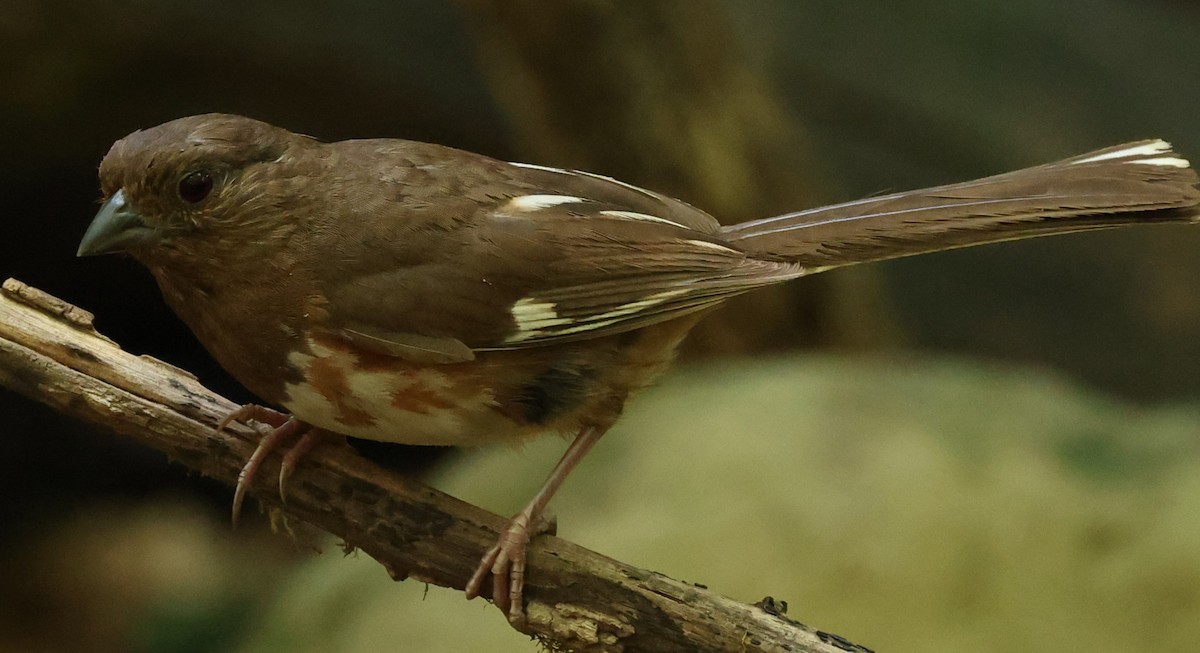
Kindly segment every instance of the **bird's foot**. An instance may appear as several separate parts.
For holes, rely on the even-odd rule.
[[[235,490],[232,509],[232,520],[235,526],[239,518],[246,491],[251,485],[264,459],[286,439],[300,438],[285,455],[281,465],[278,482],[281,500],[286,502],[286,482],[301,458],[323,438],[324,432],[290,415],[263,406],[248,404],[236,410],[224,418],[217,427],[219,432],[235,421],[253,420],[271,426],[272,430],[266,433],[240,472]]]
[[[524,586],[527,546],[532,538],[543,533],[555,534],[557,524],[553,518],[546,519],[523,511],[512,518],[501,534],[496,544],[487,551],[465,589],[466,597],[472,599],[481,595],[485,580],[490,576],[492,588],[492,602],[506,614],[510,624],[521,625],[526,620],[522,597]]]

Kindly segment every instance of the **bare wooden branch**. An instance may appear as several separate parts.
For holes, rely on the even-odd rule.
[[[149,357],[131,355],[93,330],[91,314],[10,278],[0,294],[0,384],[67,414],[134,439],[203,474],[233,485],[259,435],[241,425],[220,434],[213,427],[236,405],[204,388],[191,374]],[[809,628],[782,615],[777,602],[767,599],[754,606],[733,601],[705,589],[615,561],[558,538],[543,535],[530,546],[527,588],[528,632],[556,648],[592,652],[648,651],[793,652],[867,651],[841,638]],[[484,550],[494,542],[503,519],[415,481],[380,468],[343,447],[323,446],[313,451],[290,479],[287,504],[282,506],[273,481],[278,472],[278,457],[266,461],[255,494],[264,503],[333,533],[375,558],[398,580],[405,577],[462,590]]]

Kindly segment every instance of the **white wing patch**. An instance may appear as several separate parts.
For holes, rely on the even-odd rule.
[[[518,329],[518,333],[508,340],[520,339],[528,339],[518,337],[526,333],[535,334],[554,327],[569,324],[572,320],[560,317],[556,311],[556,303],[530,298],[524,298],[514,303],[510,310]]]
[[[702,247],[725,253],[740,254],[738,250],[716,243],[700,240],[688,239],[690,240],[683,241],[690,245]]]
[[[517,325],[517,332],[505,339],[505,343],[518,343],[549,336],[563,336],[603,328],[618,322],[622,318],[643,311],[689,291],[682,288],[658,292],[635,301],[620,305],[606,312],[582,316],[578,319],[560,317],[555,303],[531,298],[522,299],[515,303],[510,310]]]
[[[653,192],[608,176],[577,170],[571,170],[518,162],[510,162],[510,165],[528,169],[568,175],[576,175],[588,177],[606,182],[632,190],[644,195],[657,199],[661,199],[661,196]]]
[[[583,198],[573,196],[546,194],[530,194],[511,198],[501,207],[501,211],[531,212],[570,203],[581,203],[589,201]]]
[[[513,197],[503,204],[499,209],[499,213],[530,213],[566,204],[582,204],[591,202],[591,200],[575,196],[550,194],[531,194]],[[598,215],[612,218],[659,223],[681,228],[688,229],[685,225],[661,217],[634,211],[609,209],[599,211]]]
[[[599,174],[582,171],[573,171],[577,174],[605,181],[637,192],[651,197],[658,198],[657,194],[647,190],[611,177]]]
[[[517,167],[548,172],[567,175],[573,174],[572,172],[564,169],[518,162],[510,162],[510,164]]]
[[[647,221],[666,224],[686,229],[687,227],[679,223],[663,218],[638,212],[621,210],[603,210],[598,213],[604,216],[630,220]]]

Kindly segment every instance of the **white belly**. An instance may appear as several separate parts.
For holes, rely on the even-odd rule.
[[[437,367],[410,366],[398,360],[395,367],[375,369],[365,366],[349,351],[331,348],[310,339],[311,354],[293,353],[288,362],[304,373],[307,382],[286,385],[287,398],[282,404],[299,419],[327,430],[355,437],[387,442],[423,445],[477,445],[518,437],[519,426],[499,413],[491,389],[474,387],[465,388]]]

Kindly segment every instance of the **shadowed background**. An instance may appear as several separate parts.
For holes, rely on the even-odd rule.
[[[6,210],[0,238],[0,275],[19,278],[96,312],[100,329],[126,347],[195,371],[206,384],[239,400],[251,400],[208,357],[163,305],[149,275],[125,258],[74,260],[73,251],[97,204],[95,167],[112,141],[137,128],[208,110],[242,113],[325,139],[391,136],[433,141],[510,159],[591,170],[678,196],[730,222],[877,193],[968,179],[1143,137],[1166,137],[1186,156],[1200,159],[1198,10],[1179,2],[1007,3],[914,1],[878,6],[804,0],[543,3],[526,0],[367,2],[71,2],[11,0],[0,6],[0,182]],[[1183,470],[1198,459],[1200,424],[1190,409],[1200,391],[1200,229],[1160,227],[998,245],[844,270],[747,296],[706,322],[687,345],[686,364],[583,464],[617,478],[568,482],[560,507],[564,537],[751,601],[771,592],[791,600],[796,616],[884,651],[916,650],[934,642],[970,650],[1040,650],[1094,636],[1096,650],[1128,650],[1096,627],[1160,634],[1169,650],[1193,650],[1198,636],[1180,624],[1200,621],[1200,539],[1181,506],[1194,505],[1196,488]],[[265,519],[231,534],[224,523],[230,492],[113,437],[90,431],[0,390],[0,650],[218,651],[271,649],[259,626],[298,629],[286,598],[338,603],[330,626],[401,624],[389,639],[359,638],[361,650],[465,650],[455,631],[501,621],[478,604],[424,641],[399,616],[430,622],[404,585],[368,591],[335,576],[360,568],[265,533]],[[466,490],[496,464],[478,501],[501,513],[514,511],[563,445],[552,439],[533,452],[484,452],[517,462],[462,461],[432,451],[372,446],[373,456]],[[670,480],[688,493],[657,493],[659,514],[646,517],[620,494]],[[1044,390],[1067,416],[1048,425],[1033,404]],[[1068,514],[1026,503],[1030,496],[1071,497]],[[887,593],[922,578],[924,603]],[[854,532],[843,539],[818,537],[832,518]],[[846,544],[875,540],[891,557]],[[376,594],[387,608],[349,607]],[[903,523],[930,539],[905,543]],[[1104,600],[1127,602],[1127,624]],[[604,463],[606,456],[645,462],[631,467]],[[725,458],[751,443],[758,457]],[[818,570],[841,570],[825,585]],[[586,539],[589,527],[614,539]]]

